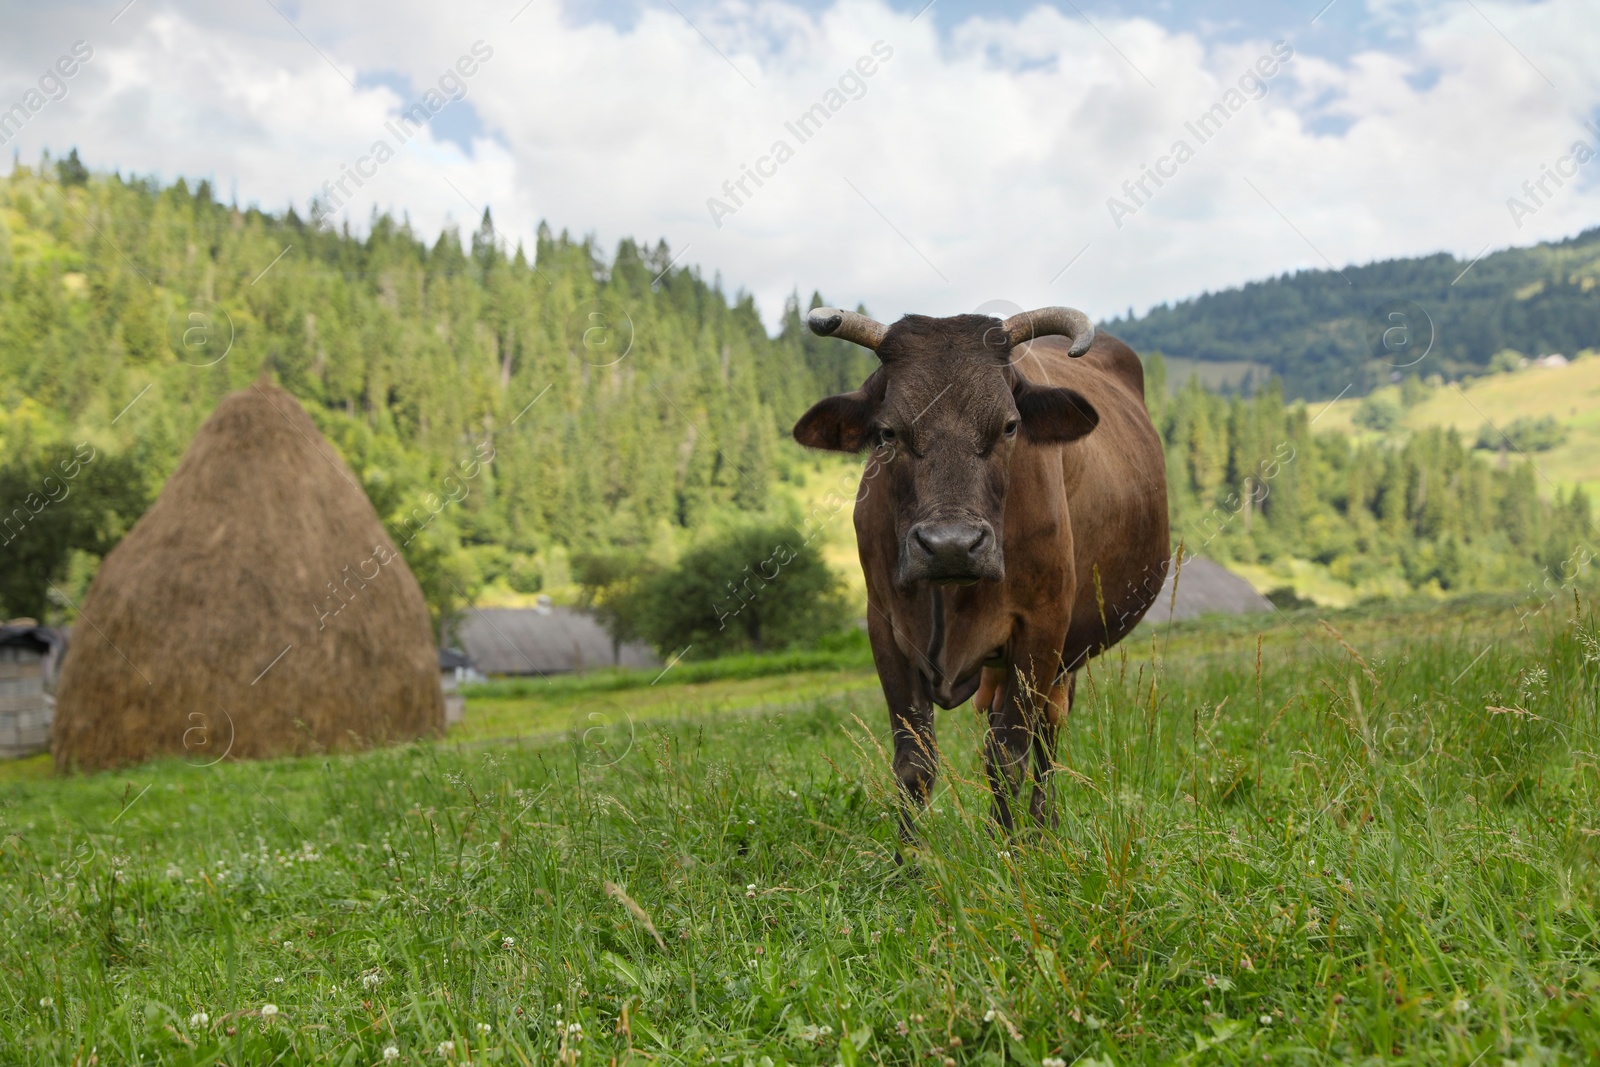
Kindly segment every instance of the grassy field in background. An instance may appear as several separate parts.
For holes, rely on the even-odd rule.
[[[1459,385],[1432,388],[1421,402],[1406,410],[1401,427],[1387,435],[1358,426],[1353,421],[1363,399],[1355,398],[1307,404],[1317,431],[1342,433],[1361,443],[1402,443],[1410,434],[1434,425],[1455,428],[1470,445],[1487,421],[1501,428],[1518,419],[1555,418],[1567,431],[1567,441],[1553,449],[1524,456],[1508,451],[1504,463],[1533,462],[1539,493],[1548,498],[1581,485],[1593,500],[1600,499],[1600,357],[1589,355],[1561,368],[1528,367],[1514,372],[1485,375]],[[1228,564],[1263,594],[1284,586],[1326,607],[1344,607],[1370,597],[1405,596],[1409,590],[1397,575],[1389,584],[1356,588],[1331,576],[1327,567],[1307,559],[1279,559],[1268,565]],[[1399,400],[1399,387],[1387,387],[1384,392]]]
[[[684,683],[666,682],[657,685],[597,692],[533,694],[522,696],[476,696],[469,699],[467,717],[449,731],[449,742],[549,740],[552,734],[597,730],[596,737],[629,721],[637,724],[666,718],[707,717],[729,712],[787,708],[825,698],[865,693],[880,700],[876,675],[869,666],[848,669],[802,671],[751,678]]]
[[[1549,451],[1534,454],[1531,459],[1544,477],[1540,482],[1541,492],[1550,496],[1552,483],[1566,489],[1582,484],[1593,500],[1600,491],[1600,357],[1588,356],[1561,368],[1528,367],[1514,372],[1485,375],[1457,387],[1446,386],[1432,390],[1429,396],[1406,412],[1402,430],[1413,431],[1432,426],[1454,427],[1470,444],[1486,421],[1502,427],[1519,418],[1553,417],[1568,429],[1567,442]],[[1345,398],[1328,406],[1313,402],[1307,406],[1317,418],[1316,428],[1350,434],[1358,439],[1377,440],[1381,435],[1357,426],[1353,420],[1361,400]],[[1509,461],[1521,462],[1514,452]]]
[[[885,716],[869,674],[839,671],[640,686],[472,701],[459,736],[384,751],[198,768],[171,761],[104,775],[0,784],[0,1062],[67,1064],[927,1064],[1330,1063],[1591,1063],[1600,1052],[1600,810],[1600,643],[1595,612],[1566,591],[1527,616],[1503,598],[1218,620],[1141,631],[1084,675],[1059,754],[1062,824],[1000,839],[991,827],[971,708],[940,714],[943,777],[905,865],[896,864]],[[617,704],[598,730],[579,712],[595,696]]]

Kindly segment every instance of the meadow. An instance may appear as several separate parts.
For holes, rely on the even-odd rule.
[[[1591,1062],[1599,1055],[1600,633],[1588,600],[1563,589],[1536,603],[1488,597],[1146,627],[1083,675],[1058,757],[1059,828],[1031,826],[1006,841],[991,828],[971,707],[940,715],[941,785],[898,863],[884,713],[869,671],[849,662],[727,679],[567,680],[542,693],[508,685],[475,693],[462,731],[438,743],[250,764],[166,762],[71,779],[9,775],[0,788],[0,1062],[63,1064],[934,1064],[1327,1063],[1530,1064]]]
[[[1532,462],[1538,472],[1540,493],[1579,486],[1592,495],[1600,491],[1600,403],[1600,359],[1590,352],[1561,368],[1528,367],[1517,371],[1486,374],[1455,386],[1432,387],[1420,402],[1406,410],[1396,438],[1432,426],[1454,428],[1470,443],[1487,421],[1503,428],[1518,419],[1552,418],[1567,431],[1567,440],[1549,451],[1525,458],[1511,451],[1505,462]],[[1362,401],[1354,397],[1329,403],[1310,403],[1320,429],[1342,432],[1362,441],[1383,439],[1384,435],[1363,428],[1354,421]],[[1399,389],[1390,387],[1387,392],[1398,399]]]

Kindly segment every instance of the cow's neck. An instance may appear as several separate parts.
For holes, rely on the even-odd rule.
[[[1005,643],[1004,625],[998,625],[1004,614],[987,610],[995,590],[980,591],[981,584],[972,587],[948,588],[932,584],[923,587],[902,603],[916,620],[906,636],[913,636],[920,668],[930,697],[942,707],[950,708],[965,702],[977,687],[982,663],[993,658],[994,650]]]
[[[939,676],[943,676],[947,669],[941,658],[944,652],[946,631],[944,590],[936,585],[931,587],[931,614],[928,646],[925,650],[925,660]],[[936,677],[931,680],[938,684],[943,677]]]

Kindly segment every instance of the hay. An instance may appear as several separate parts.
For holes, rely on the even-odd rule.
[[[351,472],[294,398],[263,380],[224,399],[199,432],[157,501],[105,560],[82,605],[60,684],[51,744],[58,769],[110,767],[172,753],[194,763],[360,747],[442,733],[444,714],[436,647],[423,594]]]

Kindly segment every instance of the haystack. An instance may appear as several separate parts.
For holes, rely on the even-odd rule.
[[[224,399],[199,432],[156,502],[104,561],[83,603],[59,686],[52,743],[57,769],[109,767],[172,753],[194,764],[365,746],[441,733],[445,722],[437,654],[424,596],[357,481],[293,396],[263,380]]]

